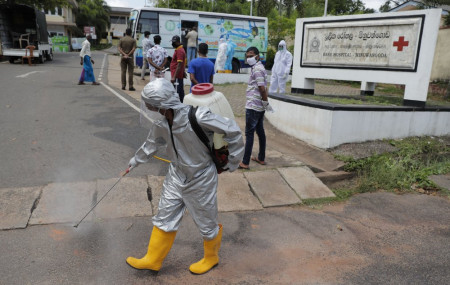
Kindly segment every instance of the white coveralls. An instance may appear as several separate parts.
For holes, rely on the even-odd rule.
[[[219,70],[224,70],[226,61],[227,59],[227,47],[228,47],[227,43],[224,38],[221,38],[219,41],[217,57],[216,56],[215,67],[214,69],[216,73]]]
[[[292,63],[292,54],[287,50],[285,41],[281,40],[279,44],[279,50],[281,47],[281,50],[277,51],[276,56],[275,54],[274,64],[272,68],[271,83],[270,81],[269,93],[276,93],[278,88],[280,94],[285,93],[286,82],[289,74]]]
[[[172,109],[174,113],[173,124],[170,128],[166,118],[155,121],[144,144],[138,149],[134,157],[137,163],[144,163],[149,161],[157,150],[166,147],[166,156],[171,162],[164,182],[157,215],[153,217],[153,225],[165,232],[177,231],[184,213],[188,210],[204,239],[210,240],[216,237],[219,231],[218,220],[217,193],[218,176],[216,168],[208,150],[193,130],[188,119],[188,113],[191,107],[180,102],[175,90],[170,82],[163,78],[159,78],[146,85],[142,92],[142,100],[147,103],[157,108],[164,109]],[[239,126],[232,120],[213,113],[206,107],[199,107],[196,113],[198,123],[212,142],[214,133],[223,134],[223,138],[228,144],[229,154],[228,158],[229,162],[227,166],[233,172],[238,166],[243,156],[244,150],[244,144]]]

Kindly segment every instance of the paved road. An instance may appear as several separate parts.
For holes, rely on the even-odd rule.
[[[188,266],[202,256],[201,238],[190,217],[186,216],[177,235],[174,245],[157,277],[132,269],[125,264],[126,257],[130,255],[140,257],[145,254],[152,225],[149,217],[135,217],[116,219],[99,219],[94,222],[85,222],[77,230],[70,224],[57,224],[34,226],[21,230],[0,231],[0,284],[326,284],[447,284],[450,277],[450,205],[448,200],[426,195],[398,195],[387,193],[376,193],[354,196],[349,202],[325,207],[319,211],[303,206],[273,208],[257,211],[247,211],[220,213],[218,218],[224,226],[220,265],[207,274],[200,276],[190,275]]]
[[[77,83],[81,69],[77,53],[55,54],[55,61],[31,66],[18,64],[0,63],[0,128],[1,138],[0,151],[2,158],[0,165],[0,188],[44,185],[50,182],[86,181],[102,178],[116,177],[127,165],[129,159],[144,140],[148,131],[139,126],[139,114],[102,86],[78,86]],[[152,174],[157,175],[164,172],[164,163],[158,162],[135,170],[134,175]],[[92,55],[95,61],[95,76],[99,77],[103,60],[108,60],[104,53],[97,52]],[[107,78],[107,68],[104,68],[103,81]]]

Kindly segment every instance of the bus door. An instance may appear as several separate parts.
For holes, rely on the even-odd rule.
[[[195,27],[197,27],[197,31],[198,33],[198,29],[199,15],[198,14],[182,13],[180,14],[181,28],[181,38],[182,44],[187,54],[187,39],[185,38],[186,34],[190,31]]]
[[[187,53],[187,38],[185,37],[189,31],[190,31],[195,27],[197,27],[197,32],[198,30],[198,21],[181,21],[181,39],[183,47],[184,48],[186,53]]]

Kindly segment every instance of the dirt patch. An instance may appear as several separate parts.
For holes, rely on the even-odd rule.
[[[397,148],[391,145],[388,141],[384,140],[379,140],[375,141],[370,141],[359,143],[351,143],[343,144],[332,149],[330,149],[330,152],[335,155],[350,157],[357,159],[365,158],[371,156],[389,152],[393,152],[397,150]]]

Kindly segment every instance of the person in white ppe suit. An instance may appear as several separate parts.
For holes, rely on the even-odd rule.
[[[136,167],[138,164],[148,162],[156,151],[166,148],[166,155],[171,162],[163,186],[157,214],[153,218],[153,229],[150,239],[147,253],[141,260],[130,256],[126,260],[129,265],[137,269],[146,269],[157,273],[160,269],[165,258],[171,248],[184,213],[188,210],[200,232],[204,240],[204,258],[190,266],[189,270],[195,274],[204,274],[219,263],[218,253],[220,248],[222,235],[222,225],[218,224],[217,188],[218,180],[217,170],[208,150],[194,131],[189,121],[188,114],[191,106],[181,103],[171,82],[163,78],[158,78],[145,86],[141,94],[141,120],[152,119],[153,123],[146,141],[137,151],[129,163],[130,168]],[[199,107],[196,112],[196,117],[199,125],[212,142],[214,133],[223,134],[223,138],[228,144],[229,155],[227,168],[230,172],[237,169],[244,152],[244,144],[240,129],[235,121],[213,113],[206,107]]]
[[[224,38],[221,38],[219,41],[217,57],[216,58],[215,65],[215,69],[214,69],[216,73],[220,70],[224,70],[227,58],[227,51],[228,45]]]
[[[271,80],[269,89],[269,93],[276,93],[278,88],[279,93],[281,94],[285,93],[286,84],[292,63],[292,54],[287,50],[285,41],[281,40],[278,46],[278,50],[275,56],[274,63],[272,70]]]

